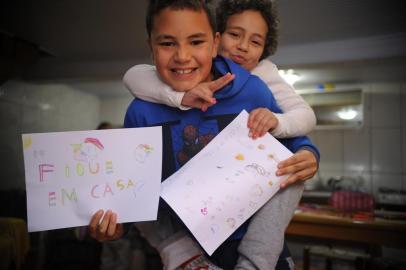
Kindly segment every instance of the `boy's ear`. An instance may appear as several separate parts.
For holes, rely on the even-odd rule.
[[[213,45],[213,51],[212,56],[214,59],[217,55],[220,44],[220,33],[218,32],[216,32],[214,36]]]

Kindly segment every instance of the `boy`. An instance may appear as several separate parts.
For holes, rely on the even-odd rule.
[[[216,54],[216,44],[219,38],[218,34],[213,34],[213,27],[210,23],[208,11],[202,1],[159,1],[150,4],[147,20],[147,27],[150,38],[150,45],[158,73],[162,80],[174,89],[181,91],[191,89],[201,82],[207,82],[228,72],[238,74],[234,82],[220,91],[216,95],[218,101],[216,106],[210,108],[205,112],[194,110],[182,111],[162,105],[136,100],[130,106],[127,112],[125,122],[125,127],[136,127],[154,125],[162,125],[164,132],[164,151],[163,180],[175,171],[179,166],[203,147],[224,127],[243,109],[250,111],[258,107],[264,107],[280,112],[271,94],[263,83],[235,64],[230,61],[220,57],[215,59],[213,73],[211,73],[212,59]],[[245,232],[246,226],[242,225],[216,252],[212,257],[225,269],[232,269],[236,262],[236,248]],[[99,211],[93,218],[90,225],[92,235],[99,240],[114,239],[121,234],[116,232],[123,229],[116,225],[116,215],[108,212],[98,227],[101,215]],[[312,152],[318,154],[317,149],[305,138],[296,138],[282,141],[291,151]],[[164,205],[160,207],[158,223],[167,220],[166,227],[173,223],[177,228],[182,228],[181,224],[172,216],[169,208]],[[179,158],[179,150],[189,141],[190,145],[190,156]],[[194,136],[196,140],[188,141],[189,137]]]

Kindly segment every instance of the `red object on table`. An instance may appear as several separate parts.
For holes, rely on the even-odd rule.
[[[361,211],[373,211],[375,207],[375,201],[372,195],[368,193],[349,191],[337,191],[333,192],[329,200],[329,204],[336,209],[342,211],[350,212]]]

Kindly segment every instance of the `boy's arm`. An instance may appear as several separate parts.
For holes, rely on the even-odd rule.
[[[278,138],[285,138],[305,135],[315,127],[316,123],[316,118],[312,109],[301,96],[297,94],[293,88],[280,76],[277,68],[273,63],[268,60],[262,60],[256,68],[251,72],[260,77],[267,85],[272,92],[277,102],[277,103],[284,113],[275,113],[275,115],[278,120],[278,124],[276,128],[271,131],[272,135]]]
[[[155,66],[143,64],[141,65],[137,65],[129,69],[125,74],[123,78],[123,82],[132,95],[140,99],[151,102],[156,103],[164,104],[173,107],[177,107],[181,109],[189,109],[181,105],[182,100],[186,92],[178,92],[173,90],[159,79],[157,75]]]

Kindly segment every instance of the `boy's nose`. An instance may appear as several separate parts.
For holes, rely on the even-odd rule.
[[[175,60],[179,62],[186,62],[190,60],[190,53],[188,49],[184,47],[179,47],[176,52],[175,56]]]

